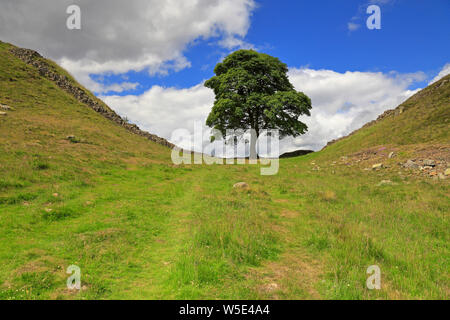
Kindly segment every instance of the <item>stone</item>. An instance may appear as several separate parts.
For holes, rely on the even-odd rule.
[[[6,105],[0,104],[0,109],[10,111],[13,109],[11,107]]]
[[[77,137],[73,135],[70,135],[66,137],[67,140],[73,143],[79,143],[80,141]]]
[[[381,163],[377,163],[379,164],[374,164],[372,167],[373,170],[378,170],[383,168],[383,164]]]
[[[0,112],[0,116],[5,116],[8,114],[5,112]]]
[[[423,162],[424,166],[434,167],[436,164],[434,160],[429,159],[425,159]]]
[[[428,174],[431,176],[437,176],[437,172],[435,171],[433,171]]]
[[[45,208],[45,210],[48,214],[49,213],[53,211],[51,208]]]
[[[444,174],[440,173],[438,173],[438,178],[441,180],[445,180],[446,178],[446,176]]]
[[[403,166],[406,168],[415,169],[419,168],[419,165],[417,164],[412,160],[408,160]]]
[[[450,175],[450,168],[447,168],[444,173],[445,177],[446,176]]]
[[[53,193],[52,195],[53,197],[57,197],[60,195],[57,193]]]
[[[377,184],[377,186],[381,186],[387,184],[393,184],[391,180],[382,180],[381,182]]]
[[[267,284],[265,287],[267,291],[273,291],[278,289],[279,288],[278,284],[274,283],[269,283],[271,284]]]
[[[249,185],[245,182],[239,182],[235,184],[234,183],[233,188],[238,189],[248,189],[249,187]]]
[[[388,156],[389,159],[393,158],[394,156],[395,158],[395,153],[394,152],[390,152]]]

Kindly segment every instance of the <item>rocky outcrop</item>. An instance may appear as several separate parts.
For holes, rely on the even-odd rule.
[[[56,72],[55,68],[51,65],[37,52],[32,50],[19,48],[13,48],[10,52],[30,66],[31,65],[37,69],[40,75],[55,83],[58,87],[70,94],[80,102],[86,105],[103,116],[128,130],[133,133],[144,137],[152,141],[170,148],[174,148],[173,144],[162,138],[142,130],[136,125],[127,122],[98,99],[89,95],[86,90],[82,88],[66,76]]]
[[[296,151],[286,152],[279,156],[279,158],[289,158],[293,157],[302,156],[311,153],[315,152],[311,150],[294,150]]]

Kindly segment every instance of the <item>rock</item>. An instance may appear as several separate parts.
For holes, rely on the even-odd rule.
[[[444,174],[440,173],[438,173],[438,178],[441,180],[445,180],[446,178],[446,176]]]
[[[80,141],[77,137],[73,135],[70,135],[66,137],[67,140],[73,143],[79,143]]]
[[[51,208],[45,208],[45,210],[48,214],[49,213],[53,211]]]
[[[0,104],[0,109],[10,111],[13,109],[11,107],[6,105]]]
[[[57,193],[53,193],[52,195],[53,197],[57,197],[60,195]]]
[[[388,156],[389,159],[393,158],[394,156],[395,158],[395,153],[394,152],[390,152]]]
[[[383,180],[378,184],[377,185],[377,186],[381,186],[387,184],[393,184],[391,180]]]
[[[375,164],[372,166],[372,170],[378,170],[383,168],[383,164],[381,163],[377,163],[379,164]]]
[[[414,162],[415,161],[409,160],[403,165],[406,168],[415,169],[419,168],[419,165]]]
[[[404,108],[402,105],[400,108],[399,106],[396,110],[395,108],[395,116],[397,116],[403,113],[404,112]]]
[[[447,168],[444,173],[445,177],[446,176],[450,175],[450,168]]]
[[[235,184],[234,183],[233,188],[238,189],[248,189],[249,187],[249,185],[247,183],[243,182],[239,182]]]
[[[434,167],[436,164],[434,160],[426,159],[423,162],[424,166]]]
[[[278,289],[279,288],[278,284],[274,283],[270,283],[270,284],[265,285],[265,289],[268,291],[273,291]]]
[[[433,171],[428,174],[431,176],[437,176],[438,175],[436,171]]]
[[[8,114],[5,112],[0,112],[0,116],[5,116]]]

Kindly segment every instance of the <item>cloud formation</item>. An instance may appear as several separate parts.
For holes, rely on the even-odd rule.
[[[106,92],[102,86],[89,78],[89,74],[124,73],[132,70],[137,71],[148,70],[150,74],[165,74],[171,70],[178,71],[191,65],[182,52],[187,45],[197,39],[206,39],[217,38],[217,43],[227,48],[231,48],[242,45],[250,46],[243,41],[250,25],[250,17],[255,5],[254,0],[137,0],[127,1],[125,6],[123,0],[20,0],[2,0],[0,15],[0,38],[23,47],[34,49],[56,61],[71,72],[80,82],[96,92]],[[82,19],[81,30],[70,30],[66,29],[67,7],[74,4],[80,6]]]
[[[330,140],[344,136],[357,129],[366,123],[375,119],[386,110],[394,108],[419,90],[408,90],[409,86],[415,82],[424,80],[426,76],[421,72],[410,74],[400,74],[393,72],[387,74],[379,72],[349,72],[341,73],[330,70],[294,69],[289,72],[290,79],[296,89],[305,93],[312,99],[313,108],[310,116],[303,119],[309,128],[308,133],[293,140],[293,145],[299,148],[317,150],[321,148]]]

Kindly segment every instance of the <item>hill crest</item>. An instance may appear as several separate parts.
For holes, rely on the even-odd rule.
[[[40,75],[55,83],[60,88],[73,96],[78,101],[86,105],[104,117],[112,121],[133,133],[144,137],[152,141],[167,147],[172,148],[175,146],[165,139],[149,133],[140,129],[136,124],[130,124],[111,109],[102,101],[93,95],[86,89],[77,82],[68,74],[64,74],[57,65],[44,58],[37,52],[33,50],[15,47],[13,46],[9,51],[15,56],[27,64],[36,68]]]

